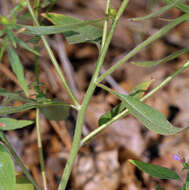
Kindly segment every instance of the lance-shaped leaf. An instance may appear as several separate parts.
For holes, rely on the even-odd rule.
[[[159,60],[149,61],[131,62],[139,66],[145,67],[149,67],[164,63],[165,63],[174,59],[188,52],[189,52],[189,48],[185,48],[180,50],[179,50],[168,56]]]
[[[14,93],[10,92],[3,88],[0,88],[0,96],[4,96],[9,98],[13,100],[19,100],[23,102],[33,102],[33,100],[28,98],[23,97],[18,93]]]
[[[68,27],[67,30],[63,31],[65,37],[68,42],[68,43],[73,44],[79,43],[88,42],[96,43],[102,36],[102,29],[91,24],[96,24],[104,20],[105,20],[105,18],[94,20],[84,21],[77,18],[76,18],[62,14],[50,13],[46,13],[48,14],[42,14],[43,18],[44,17],[54,24],[54,25],[59,26]]]
[[[150,176],[162,179],[179,180],[181,180],[177,173],[169,169],[168,168],[153,164],[150,164],[143,162],[135,160],[129,160],[130,164],[131,163],[143,171],[149,174]]]
[[[8,37],[4,37],[4,38],[1,43],[0,54],[0,62],[2,58],[6,49],[8,42]]]
[[[127,96],[116,93],[117,96],[122,100],[126,107],[132,115],[136,117],[140,122],[144,124],[144,126],[151,130],[152,131],[162,135],[172,135],[187,129],[189,127],[183,128],[174,127],[165,117],[162,113],[148,105],[131,96]]]
[[[23,41],[16,37],[15,36],[15,40],[20,46],[29,51],[36,55],[39,55],[39,53],[30,47]]]
[[[123,102],[119,104],[112,109],[101,116],[98,122],[99,127],[100,126],[108,122],[115,117],[124,110],[126,109],[125,106],[125,105]],[[154,80],[153,78],[152,80],[150,80],[143,82],[139,84],[131,91],[130,95],[135,97],[136,98],[140,99],[144,94]]]
[[[11,43],[14,47],[15,49],[17,47],[14,34],[13,33],[11,30],[7,29],[6,32],[9,39]]]
[[[0,189],[3,190],[14,190],[15,186],[16,179],[15,174],[14,165],[13,161],[10,156],[8,151],[6,149],[1,143],[0,146]]]
[[[16,75],[19,83],[22,88],[24,91],[27,97],[29,94],[28,89],[26,81],[24,77],[24,70],[19,58],[17,54],[13,48],[9,47],[8,50],[9,56],[11,67],[13,71]]]
[[[17,176],[16,179],[16,185],[14,190],[34,190],[34,188],[33,184],[30,183],[26,177],[19,175],[21,176]]]
[[[68,118],[70,111],[70,104],[58,101],[53,101],[48,103],[42,104],[40,106],[40,112],[44,114],[45,117],[50,120],[57,120],[55,121],[66,120]]]
[[[30,125],[33,124],[33,121],[25,120],[18,120],[10,118],[0,118],[0,130],[6,131],[11,130],[19,129]]]

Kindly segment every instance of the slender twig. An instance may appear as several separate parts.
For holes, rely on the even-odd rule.
[[[44,159],[42,145],[41,139],[40,128],[40,112],[38,108],[36,110],[36,124],[37,138],[38,148],[39,154],[40,164],[42,177],[44,190],[45,190],[49,189],[47,187],[47,183],[45,171]]]
[[[33,178],[29,171],[28,170],[24,165],[22,161],[12,147],[8,140],[4,134],[5,133],[1,133],[2,135],[2,139],[5,144],[12,155],[19,166],[20,167],[27,178],[34,186],[37,190],[42,190],[41,188],[36,182]]]
[[[80,106],[77,100],[69,86],[63,74],[62,73],[62,72],[54,55],[45,37],[46,36],[41,35],[41,38],[46,49],[53,64],[59,76],[67,91],[70,97],[74,103],[77,108],[78,108],[79,110]],[[27,6],[30,13],[36,26],[39,26],[39,23],[36,18],[32,8],[29,0],[25,0],[27,1]]]
[[[125,110],[114,117],[106,123],[100,126],[88,135],[82,139],[81,144],[81,146],[85,145],[87,143],[96,136],[110,125],[116,121],[128,115],[128,111],[127,109]],[[168,77],[156,87],[148,93],[142,98],[141,97],[141,101],[143,101],[145,100],[154,94],[162,88],[174,78],[179,74],[185,69],[188,67],[189,67],[189,61],[182,66],[174,73],[170,76]],[[97,86],[103,87],[100,84]],[[104,87],[103,89],[105,89]]]
[[[113,72],[120,66],[127,61],[136,54],[142,49],[146,47],[148,45],[152,43],[152,42],[166,34],[167,32],[179,24],[185,21],[189,18],[189,14],[185,14],[183,15],[161,29],[153,35],[151,36],[146,40],[140,44],[131,51],[119,61],[115,64],[103,74],[98,78],[97,83],[101,83],[100,82],[105,79],[104,78],[108,76]]]
[[[78,112],[78,116],[77,119],[75,132],[72,146],[66,166],[59,185],[58,190],[65,190],[73,165],[80,147],[80,142],[82,130],[82,128],[84,121],[86,111],[87,107],[96,87],[96,83],[95,83],[98,76],[106,54],[111,40],[116,27],[119,20],[129,1],[130,0],[124,0],[121,5],[116,16],[114,21],[112,25],[109,33],[100,55],[97,61],[97,64],[93,75],[87,91],[82,103],[81,108]]]

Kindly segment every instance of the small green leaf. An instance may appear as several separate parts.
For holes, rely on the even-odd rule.
[[[27,126],[33,124],[33,121],[25,120],[19,120],[8,118],[0,118],[0,130],[6,131],[11,130],[19,129]]]
[[[46,13],[48,14],[42,14],[42,16],[49,20],[51,22],[56,26],[67,27],[67,29],[63,31],[65,37],[68,42],[68,43],[73,44],[79,43],[88,42],[96,43],[102,36],[102,29],[91,24],[95,24],[105,20],[105,18],[94,20],[83,21],[83,20],[62,14],[50,13]]]
[[[122,103],[119,104],[109,111],[102,115],[98,121],[98,125],[100,126],[108,122],[109,121],[124,110],[125,109],[125,105]]]
[[[174,59],[188,52],[189,52],[189,48],[185,48],[180,50],[179,50],[168,56],[159,60],[149,61],[133,62],[132,63],[137,65],[140,66],[145,67],[149,67],[164,63],[165,63]]]
[[[129,95],[134,97],[138,99],[142,98],[146,92],[147,90],[154,81],[154,79],[153,79],[146,81],[139,84],[133,89]]]
[[[131,163],[143,171],[149,174],[150,176],[162,179],[179,180],[181,180],[177,173],[165,167],[163,167],[158,165],[150,164],[143,162],[135,160],[129,160],[130,164]]]
[[[34,188],[33,184],[30,183],[26,177],[22,176],[17,176],[16,179],[16,185],[14,190],[34,190]]]
[[[123,102],[119,104],[112,109],[101,116],[98,122],[99,127],[100,126],[110,121],[111,120],[124,110],[125,110],[125,106]],[[135,97],[139,99],[141,98],[149,87],[150,85],[154,80],[153,78],[152,80],[150,80],[143,82],[139,84],[131,91],[130,95]]]
[[[23,41],[18,38],[15,38],[16,41],[20,46],[29,51],[36,55],[39,55],[39,53],[30,47]]]
[[[3,190],[14,190],[15,186],[16,179],[15,174],[14,165],[13,161],[10,156],[8,151],[6,149],[1,143],[0,146],[0,189]]]
[[[116,93],[116,94],[124,103],[126,107],[132,115],[136,117],[140,122],[144,124],[144,126],[151,130],[151,131],[155,132],[159,134],[166,135],[172,135],[182,131],[188,129],[188,127],[184,128],[178,128],[173,126],[165,117],[162,113],[146,104],[133,97],[129,96],[127,96]]]
[[[51,102],[43,104],[40,105],[40,112],[43,113],[46,118],[50,120],[57,120],[55,121],[66,120],[68,118],[70,109],[70,104],[64,103],[65,102],[55,101],[51,101]]]
[[[13,72],[16,74],[18,81],[20,85],[23,89],[26,95],[26,96],[30,96],[29,95],[28,89],[26,81],[24,77],[24,70],[19,58],[17,54],[13,48],[9,47],[8,50],[10,62]]]

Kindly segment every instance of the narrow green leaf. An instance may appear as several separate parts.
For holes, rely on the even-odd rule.
[[[13,100],[19,100],[23,102],[33,102],[33,100],[31,99],[22,97],[19,93],[14,93],[10,92],[3,88],[0,88],[0,96],[3,96],[8,97]]]
[[[14,48],[16,48],[17,47],[14,35],[11,30],[7,29],[7,31],[6,31],[9,39]]]
[[[0,130],[5,131],[19,129],[30,125],[33,124],[33,121],[25,120],[19,120],[8,118],[0,118]]]
[[[30,47],[23,41],[18,38],[15,38],[16,41],[20,46],[29,51],[36,55],[39,55],[39,53]]]
[[[15,186],[16,179],[15,174],[14,165],[13,161],[10,156],[8,151],[6,149],[1,143],[0,146],[0,189],[3,190],[14,190]]]
[[[149,174],[150,176],[162,179],[179,180],[181,180],[177,173],[165,167],[163,167],[158,165],[150,164],[143,162],[135,160],[129,160],[130,164],[131,163],[143,171]]]
[[[34,190],[34,188],[33,184],[31,184],[27,178],[23,176],[17,176],[16,179],[16,185],[14,190]]]
[[[18,81],[20,85],[23,89],[26,95],[26,96],[30,96],[29,95],[28,89],[26,81],[24,77],[24,70],[19,58],[17,54],[13,48],[9,47],[8,50],[10,62],[13,72],[16,74]]]
[[[0,62],[2,58],[6,49],[8,43],[8,39],[9,38],[5,37],[2,42],[0,50]]]
[[[8,114],[18,113],[19,112],[28,110],[38,107],[39,105],[40,104],[34,102],[32,103],[27,103],[20,106],[12,107],[14,106],[1,106],[0,109],[0,116],[4,116]]]
[[[149,61],[133,62],[131,63],[138,65],[138,66],[147,67],[154,66],[160,64],[165,63],[174,59],[188,52],[189,52],[189,48],[185,48],[180,50],[179,50],[168,56],[159,60]]]
[[[57,101],[50,101],[52,102],[41,104],[40,107],[40,112],[43,113],[46,118],[50,120],[57,120],[55,121],[66,120],[68,118],[70,109],[70,104],[68,104],[63,102]]]
[[[98,125],[100,126],[108,122],[115,117],[124,110],[125,110],[125,105],[123,102],[119,104],[109,111],[102,115],[98,121]],[[131,91],[130,95],[136,97],[134,98],[140,99],[144,94],[150,85],[154,80],[152,79],[153,80],[146,81],[139,84]]]
[[[43,18],[44,17],[54,24],[54,25],[59,26],[66,28],[67,26],[67,28],[64,32],[63,30],[64,36],[65,36],[67,41],[72,44],[78,43],[89,42],[96,43],[102,36],[102,29],[91,24],[96,24],[104,20],[105,20],[105,18],[94,20],[83,21],[83,20],[62,14],[50,13],[46,13],[48,14],[42,14]]]
[[[144,126],[153,131],[159,134],[164,135],[172,135],[187,129],[189,127],[183,128],[178,128],[173,126],[165,117],[162,113],[146,104],[133,97],[129,96],[127,96],[116,93],[119,98],[123,101],[126,107],[132,115],[136,117],[140,122],[144,124]]]
[[[129,20],[135,21],[139,21],[153,18],[158,16],[164,13],[174,7],[175,7],[175,4],[176,6],[178,2],[182,0],[177,0],[172,3],[168,4],[168,5],[161,8],[157,11],[155,12],[153,12],[145,16],[136,18],[132,18]]]
[[[177,8],[186,13],[189,13],[189,6],[181,2],[178,2],[176,6]],[[164,0],[164,2],[169,3],[167,4],[173,3],[176,1],[174,0]]]

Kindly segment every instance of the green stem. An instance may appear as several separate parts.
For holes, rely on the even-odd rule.
[[[53,64],[59,76],[67,91],[72,100],[77,108],[79,109],[80,106],[77,100],[69,86],[63,74],[62,73],[57,61],[45,37],[46,36],[41,35],[41,38],[46,49]],[[27,6],[30,13],[36,26],[39,26],[39,22],[37,20],[30,4],[29,0],[25,0],[27,1]]]
[[[96,136],[110,125],[116,121],[128,115],[129,113],[127,109],[125,110],[114,117],[111,120],[104,124],[100,126],[88,135],[82,139],[81,144],[81,146],[85,145],[87,143]],[[154,94],[159,90],[162,88],[185,69],[188,67],[189,67],[189,61],[182,66],[174,73],[170,76],[168,77],[156,87],[148,93],[142,98],[141,97],[141,101],[143,101],[145,100]],[[109,91],[110,93],[110,89],[104,85],[98,84],[98,86],[103,88],[104,89]]]
[[[36,182],[33,178],[29,171],[27,169],[24,165],[20,158],[19,158],[17,154],[14,150],[4,134],[4,132],[2,135],[3,141],[12,155],[16,161],[17,163],[20,167],[27,178],[34,186],[37,190],[42,190],[41,188]]]
[[[40,113],[39,109],[36,109],[36,124],[37,136],[38,148],[39,154],[40,164],[42,177],[44,190],[47,190],[47,182],[45,172],[44,158],[43,153],[42,144],[40,132]]]
[[[116,27],[119,20],[128,3],[129,0],[124,0],[121,5],[119,10],[113,23],[104,45],[102,49],[101,53],[97,61],[97,64],[93,75],[87,91],[82,103],[80,110],[78,111],[78,115],[77,119],[75,132],[72,146],[67,163],[66,164],[58,189],[59,190],[65,190],[74,162],[80,147],[80,142],[82,130],[82,128],[84,121],[85,116],[87,107],[95,89],[96,85],[96,83],[95,82],[98,76],[102,65],[111,40]]]
[[[102,40],[101,51],[105,43],[107,34],[108,26],[108,20],[105,20],[104,22],[103,33]],[[108,15],[108,11],[110,6],[110,0],[107,0],[106,2],[106,6],[105,15],[107,16]]]
[[[170,30],[176,26],[189,18],[189,14],[184,14],[184,15],[178,18],[171,23],[167,25],[158,31],[158,32],[151,36],[146,40],[140,44],[135,48],[128,53],[128,54],[115,64],[103,74],[98,78],[97,83],[99,83],[103,80],[113,72],[120,66],[127,61],[142,49],[144,48],[151,43],[157,39],[161,37],[167,33]]]

